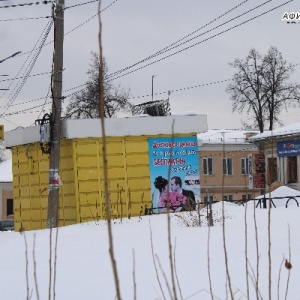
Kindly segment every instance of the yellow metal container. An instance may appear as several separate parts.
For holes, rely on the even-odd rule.
[[[152,203],[150,181],[149,149],[148,138],[180,137],[196,136],[196,133],[207,131],[207,119],[205,115],[190,114],[177,116],[126,118],[113,118],[105,120],[108,172],[109,199],[112,218],[126,218],[144,214],[146,205],[151,208]],[[102,147],[102,133],[99,119],[83,119],[81,120],[64,120],[62,126],[60,149],[60,161],[59,176],[62,183],[59,189],[59,226],[67,225],[106,218]],[[48,191],[49,173],[49,155],[42,153],[40,142],[40,126],[27,127],[5,133],[5,146],[12,149],[13,175],[14,207],[15,229],[19,231],[21,227],[28,230],[47,228]]]
[[[59,175],[62,182],[59,193],[59,226],[67,225],[106,218],[104,183],[103,177],[102,138],[78,138],[74,139],[61,139],[60,169]],[[144,215],[146,205],[151,208],[150,177],[148,143],[148,138],[153,136],[127,136],[123,137],[107,137],[107,152],[109,197],[112,218],[128,218],[132,216]],[[48,187],[49,155],[43,154],[39,143],[12,147],[14,185],[15,221],[15,230],[22,228],[29,230],[47,228]],[[166,137],[169,135],[157,135],[154,137]],[[185,135],[181,134],[176,136],[191,136],[191,134]]]

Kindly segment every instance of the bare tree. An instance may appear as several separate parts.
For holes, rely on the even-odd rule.
[[[71,97],[69,105],[67,106],[66,115],[67,118],[99,118],[99,97],[100,93],[99,82],[99,57],[97,53],[91,51],[91,61],[90,68],[87,73],[89,75],[89,79],[86,85],[86,89],[76,94]],[[104,99],[105,103],[104,109],[105,117],[108,118],[114,117],[119,111],[126,111],[130,109],[131,105],[128,99],[129,92],[127,92],[119,86],[117,87],[113,86],[106,78],[108,73],[108,68],[104,57],[103,59],[103,76],[104,80],[103,85]]]
[[[288,110],[288,107],[292,107],[300,103],[300,84],[290,83],[288,81],[294,69],[292,65],[287,63],[284,59],[282,55],[276,47],[271,47],[265,57],[252,48],[245,60],[235,58],[234,62],[228,64],[237,70],[233,78],[233,83],[228,85],[226,92],[230,94],[230,98],[233,102],[232,106],[234,111],[241,113],[246,109],[250,120],[253,119],[254,125],[258,127],[262,133],[267,125],[269,130],[273,129],[276,122],[280,123],[279,116],[283,109]]]

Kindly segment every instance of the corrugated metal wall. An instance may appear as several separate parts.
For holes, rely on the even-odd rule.
[[[103,175],[102,148],[102,138],[81,138],[70,140],[61,140],[60,177],[63,184],[60,188],[59,211],[59,226],[68,225],[92,220],[105,219],[106,215],[105,208],[105,199]],[[145,210],[145,205],[151,208],[150,178],[148,146],[148,136],[136,136],[132,137],[107,137],[107,152],[109,197],[111,206],[111,218],[122,218],[143,215]],[[21,226],[26,230],[47,228],[48,181],[49,163],[49,156],[42,153],[39,143],[12,147],[13,166],[14,206],[15,229],[19,230]]]
[[[12,147],[13,171],[14,212],[15,226],[15,230],[19,230],[21,226],[26,230],[40,229],[47,227],[48,188],[49,156],[42,153],[39,143],[29,145]],[[74,224],[76,221],[76,206],[74,188],[74,177],[71,141],[61,140],[61,171],[60,175],[64,184],[61,186],[59,202],[59,226]]]
[[[147,137],[120,137],[118,138],[107,138],[107,146],[108,182],[111,207],[111,214],[112,218],[118,218],[130,216],[136,216],[144,213],[145,203],[149,206],[151,202],[150,195],[149,168]],[[102,148],[101,140],[97,139],[77,139],[73,141],[74,165],[76,188],[76,193],[78,212],[77,210],[78,222],[88,221],[106,217],[105,208],[105,199],[103,175]]]

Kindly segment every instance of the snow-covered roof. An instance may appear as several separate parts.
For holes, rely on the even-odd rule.
[[[9,159],[1,163],[0,164],[0,182],[11,182],[13,181],[12,166],[12,159]]]
[[[300,122],[298,122],[296,123],[290,124],[290,125],[279,128],[272,131],[265,131],[254,136],[249,139],[251,141],[261,140],[268,139],[272,137],[274,138],[279,137],[285,136],[300,135]]]
[[[199,133],[197,136],[201,143],[202,144],[223,144],[225,138],[225,144],[250,144],[247,137],[258,133],[258,131],[244,130],[238,130],[216,129],[209,129],[207,132],[203,133]]]
[[[172,134],[172,130],[176,134],[185,134],[203,132],[207,130],[207,116],[202,114],[198,114],[196,115],[184,115],[176,116],[125,118],[109,118],[105,119],[105,130],[107,136],[117,136],[115,137],[126,136],[152,135],[167,134]],[[68,139],[81,138],[102,137],[102,132],[99,119],[70,119],[62,121],[62,126],[61,137]],[[40,141],[40,125],[27,128],[23,128],[16,130],[5,132],[4,139],[6,147],[10,147],[18,145],[23,145]]]

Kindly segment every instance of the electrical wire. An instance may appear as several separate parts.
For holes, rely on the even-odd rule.
[[[48,18],[52,18],[52,16],[46,16],[42,17],[37,17],[25,18],[9,19],[0,19],[0,22],[15,21],[20,21],[35,20]]]
[[[26,76],[21,76],[23,77],[18,77],[10,78],[2,80],[0,80],[0,82],[9,81],[13,81],[15,80],[24,78]],[[34,75],[29,75],[28,78],[33,77],[41,76],[42,75],[51,74],[51,72],[42,72],[44,73],[32,74]]]
[[[68,10],[66,9],[77,7],[88,4],[97,2],[100,0],[93,0],[83,3],[77,4],[70,6],[64,8],[64,10]]]
[[[198,45],[214,38],[232,30],[241,26],[262,16],[283,6],[295,0],[290,0],[286,2],[273,8],[266,11],[247,20],[240,23],[222,31],[211,36],[196,43],[177,51],[170,54],[162,58],[156,60],[152,62],[133,70],[125,73],[123,74],[110,79],[109,81],[112,81],[116,79],[120,78],[137,71],[152,65],[158,62],[162,61],[175,55],[183,52]]]
[[[250,0],[246,0],[235,6],[224,13],[220,15],[216,18],[197,29],[185,36],[167,46],[153,54],[138,62],[132,65],[120,70],[108,75],[109,77],[114,76],[127,70],[139,64],[155,57],[166,52],[169,48],[170,50],[174,48],[173,46],[193,35],[195,33],[215,22],[225,16],[239,7],[249,1]],[[208,32],[210,31],[208,31],[202,34],[202,35]],[[179,46],[183,44],[182,42],[181,44],[177,46]],[[272,1],[270,0],[267,2]],[[187,42],[191,40],[186,41]]]
[[[93,19],[98,16],[98,13],[97,13],[82,23],[65,33],[64,36],[66,36],[71,33],[78,29]],[[103,12],[117,2],[119,0],[114,0],[114,1],[100,11],[101,14]],[[25,55],[32,52],[36,50],[34,47],[31,51],[23,52],[25,53],[20,54],[20,56]],[[53,43],[55,41],[53,40],[49,42],[44,44],[43,47],[44,47]]]
[[[254,17],[243,22],[219,33],[205,40],[204,41],[205,41],[219,35],[228,31],[239,26],[244,24],[257,18],[286,4],[293,1],[294,0],[289,0],[291,1],[288,1],[263,13]],[[186,88],[175,90],[171,90],[171,92],[181,91],[182,90],[189,89],[206,85],[212,84],[214,83],[209,83],[209,84],[200,85]],[[175,54],[179,53],[196,45],[203,42],[203,41],[200,41],[200,42],[193,45],[177,52],[170,55],[172,56]],[[150,95],[147,95],[143,96],[139,96],[130,98],[128,99],[133,99],[145,97],[149,96]],[[78,91],[69,95],[67,96],[71,96],[73,94],[79,93],[81,91]],[[227,80],[216,82],[215,83],[219,83],[232,79],[227,79]],[[161,94],[167,93],[168,92],[164,92],[160,93],[156,93],[156,95]],[[68,90],[70,90],[80,87],[78,86]],[[126,75],[127,73],[124,75],[117,77],[118,78]],[[41,98],[38,99],[45,99],[45,97]],[[80,86],[84,86],[86,84],[84,84]],[[34,101],[36,100],[32,100],[30,101]],[[163,58],[164,59],[168,57]],[[298,65],[300,64],[295,64]]]
[[[50,25],[51,23],[51,19],[47,24],[33,47],[34,49],[37,46],[44,33]],[[21,67],[17,73],[15,77],[18,77],[21,72],[25,66],[30,57],[30,56],[33,52],[33,50],[28,53],[30,53]],[[8,99],[11,96],[14,91],[15,91],[16,87],[15,88],[8,96]],[[0,98],[1,99],[5,96],[6,92],[3,92]],[[14,82],[13,80],[8,87],[9,88],[10,88]],[[18,55],[16,57],[20,56],[22,55]],[[24,78],[24,77],[25,76],[21,77]]]
[[[233,80],[232,78],[228,78],[230,79],[226,79],[217,81],[213,81],[208,83],[204,83],[192,86],[184,87],[183,88],[171,89],[167,91],[159,92],[152,94],[155,96],[157,96],[169,93],[169,92],[173,93],[178,92],[190,90],[207,86],[210,86],[227,82]],[[50,97],[48,92],[46,97],[42,97],[35,99],[30,100],[15,104],[10,105],[13,106],[19,106],[33,102],[41,100],[44,100],[46,104],[46,100]],[[151,94],[145,94],[147,95],[135,96],[127,98],[127,100],[139,99],[149,97],[153,95]],[[79,93],[87,89],[85,88],[74,92],[70,94],[65,95],[64,98],[68,98]],[[70,91],[83,86],[85,86],[88,84],[83,84],[63,91],[64,94],[68,91]],[[300,66],[300,63],[296,63],[298,64],[293,64],[292,67],[296,66]],[[18,113],[20,111],[15,111],[14,114]],[[38,106],[33,107],[41,107],[42,105]],[[1,105],[0,108],[2,107]]]
[[[36,53],[29,64],[25,72],[26,73],[23,79],[20,84],[16,86],[16,87],[12,93],[14,93],[10,99],[9,99],[5,109],[4,110],[0,116],[4,114],[9,108],[10,106],[15,100],[19,94],[26,82],[36,62],[38,57],[40,54],[42,49],[42,45],[45,43],[46,39],[48,36],[51,28],[53,24],[53,20],[50,20],[47,27],[46,28],[44,35],[41,42],[41,47],[38,47],[38,49]],[[25,64],[23,64],[22,69],[24,65]]]
[[[20,7],[29,6],[43,4],[48,4],[52,2],[51,0],[49,1],[42,1],[38,2],[26,3],[17,4],[2,6],[0,6],[0,9],[7,8],[13,8]]]

